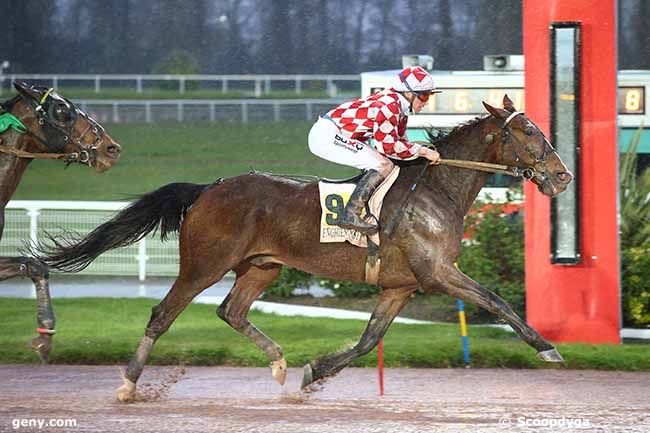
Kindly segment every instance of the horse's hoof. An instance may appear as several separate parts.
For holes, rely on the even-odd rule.
[[[303,371],[304,371],[301,385],[301,389],[303,389],[313,383],[313,373],[312,368],[310,364],[306,364],[304,367]]]
[[[540,352],[537,353],[537,357],[542,360],[546,362],[564,362],[563,358],[555,348]]]
[[[123,377],[124,384],[116,390],[117,398],[120,402],[132,402],[135,400],[136,392],[136,384],[131,381],[125,377]]]
[[[270,363],[271,371],[273,377],[280,385],[284,385],[287,375],[287,364],[284,358]]]
[[[51,350],[52,346],[52,336],[48,334],[41,333],[40,335],[32,339],[31,344],[32,349],[37,352],[40,358],[42,364],[47,364],[48,362],[49,354]]]

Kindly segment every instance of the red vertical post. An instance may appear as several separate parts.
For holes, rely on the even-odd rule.
[[[575,266],[551,264],[550,199],[541,195],[530,182],[525,187],[525,230],[527,317],[529,323],[548,339],[561,342],[620,343],[620,282],[617,214],[618,204],[618,159],[616,113],[617,64],[616,59],[616,0],[523,0],[526,108],[527,113],[550,137],[550,25],[554,22],[579,22],[581,30],[579,115],[580,119],[579,202],[579,231],[581,262]]]

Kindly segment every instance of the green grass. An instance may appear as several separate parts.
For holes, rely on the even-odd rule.
[[[69,99],[74,100],[103,99],[130,99],[134,100],[151,99],[230,99],[255,98],[254,87],[253,83],[244,84],[240,89],[234,89],[224,92],[220,90],[200,89],[188,89],[182,94],[173,86],[178,83],[170,83],[169,89],[157,88],[145,88],[141,93],[137,93],[134,83],[132,87],[102,87],[99,93],[95,92],[93,87],[58,87],[57,92]],[[329,99],[330,97],[325,89],[316,88],[312,90],[307,89],[297,93],[293,90],[273,90],[268,93],[263,93],[259,99]],[[358,92],[352,92],[346,91],[339,94],[338,96],[351,98],[359,96]],[[14,92],[0,92],[0,98],[11,98]]]
[[[54,299],[53,304],[59,320],[51,359],[53,363],[102,364],[126,363],[134,352],[150,315],[150,308],[158,302],[151,299],[129,299],[79,298],[75,299]],[[650,370],[650,345],[608,345],[562,344],[558,348],[567,361],[566,365],[545,364],[536,359],[534,351],[513,335],[499,329],[469,326],[472,366],[477,367],[602,369],[607,370]],[[215,307],[195,304],[189,307],[156,345],[150,360],[151,364],[266,366],[268,361],[252,342],[237,333],[215,316]],[[252,321],[282,346],[289,366],[298,367],[321,355],[350,346],[356,342],[366,326],[365,321],[275,316],[253,311],[249,316]],[[462,357],[458,325],[416,325],[392,324],[384,340],[385,364],[389,367],[462,367]],[[37,363],[37,357],[27,346],[34,335],[35,300],[0,298],[0,363]],[[377,365],[374,352],[357,360],[353,365],[367,367]]]
[[[311,126],[311,122],[244,123],[219,123],[132,125],[117,124],[105,126],[109,134],[123,146],[122,158],[111,170],[99,175],[84,165],[74,164],[65,169],[63,163],[51,161],[35,161],[29,166],[13,199],[32,200],[121,200],[129,195],[145,193],[171,182],[209,183],[220,177],[228,177],[246,173],[253,167],[257,170],[296,174],[314,174],[326,177],[345,177],[355,174],[357,170],[327,162],[311,154],[307,146],[307,135]]]

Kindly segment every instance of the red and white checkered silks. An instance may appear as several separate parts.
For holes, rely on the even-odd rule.
[[[394,87],[395,90],[405,92],[409,91],[420,92],[431,92],[436,90],[433,79],[430,74],[420,67],[405,67],[398,75],[398,81]]]
[[[380,153],[393,158],[405,160],[415,158],[421,145],[409,142],[405,136],[407,120],[407,114],[410,108],[409,102],[401,95],[392,89],[388,89],[376,93],[365,98],[357,99],[343,104],[328,112],[327,114],[341,130],[350,138],[366,143],[369,139],[374,138],[376,142],[375,147]]]

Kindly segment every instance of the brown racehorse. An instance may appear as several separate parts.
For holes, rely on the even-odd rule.
[[[297,181],[274,175],[251,173],[206,185],[170,184],[147,194],[81,240],[51,239],[54,243],[50,248],[42,246],[38,257],[53,267],[67,271],[82,270],[104,251],[133,243],[160,225],[163,239],[169,232],[180,231],[180,273],[167,296],[155,307],[137,352],[127,367],[123,385],[118,391],[118,399],[128,401],[135,397],[135,386],[155,342],[199,293],[222,278],[231,269],[237,274],[234,286],[216,313],[238,332],[251,339],[270,359],[273,376],[282,384],[286,376],[286,365],[281,348],[246,319],[251,304],[278,275],[282,266],[286,265],[320,276],[363,283],[367,250],[345,243],[331,244],[319,242],[320,203],[317,183]],[[442,292],[476,304],[503,319],[546,361],[563,361],[554,347],[529,326],[499,297],[459,271],[454,265],[460,253],[464,217],[489,175],[483,172],[444,166],[429,166],[408,203],[391,237],[382,231],[380,253],[382,264],[378,284],[383,290],[367,327],[358,344],[350,349],[324,356],[309,363],[304,370],[303,387],[337,373],[356,358],[367,353],[375,347],[393,320],[418,288],[426,292]],[[511,102],[506,96],[503,109],[485,105],[490,115],[459,126],[435,144],[445,158],[491,162],[528,169],[542,194],[553,196],[563,191],[572,180],[572,176],[543,134],[524,114],[516,112]],[[379,226],[383,229],[403,204],[408,191],[422,172],[422,161],[403,164],[399,177],[385,198]]]
[[[0,237],[4,227],[4,210],[32,159],[60,159],[68,163],[78,162],[95,168],[97,172],[102,172],[110,168],[118,160],[121,148],[104,130],[103,127],[69,101],[50,89],[32,86],[17,81],[14,85],[19,92],[17,96],[0,104],[0,115],[7,119],[18,119],[26,129],[24,132],[20,126],[7,128],[0,136]],[[32,347],[37,350],[42,360],[46,361],[51,348],[51,342],[55,327],[55,317],[51,306],[48,281],[48,267],[43,263],[30,257],[0,257],[0,281],[18,276],[31,278],[35,286],[38,304],[37,311],[37,320],[39,336],[32,339]]]

